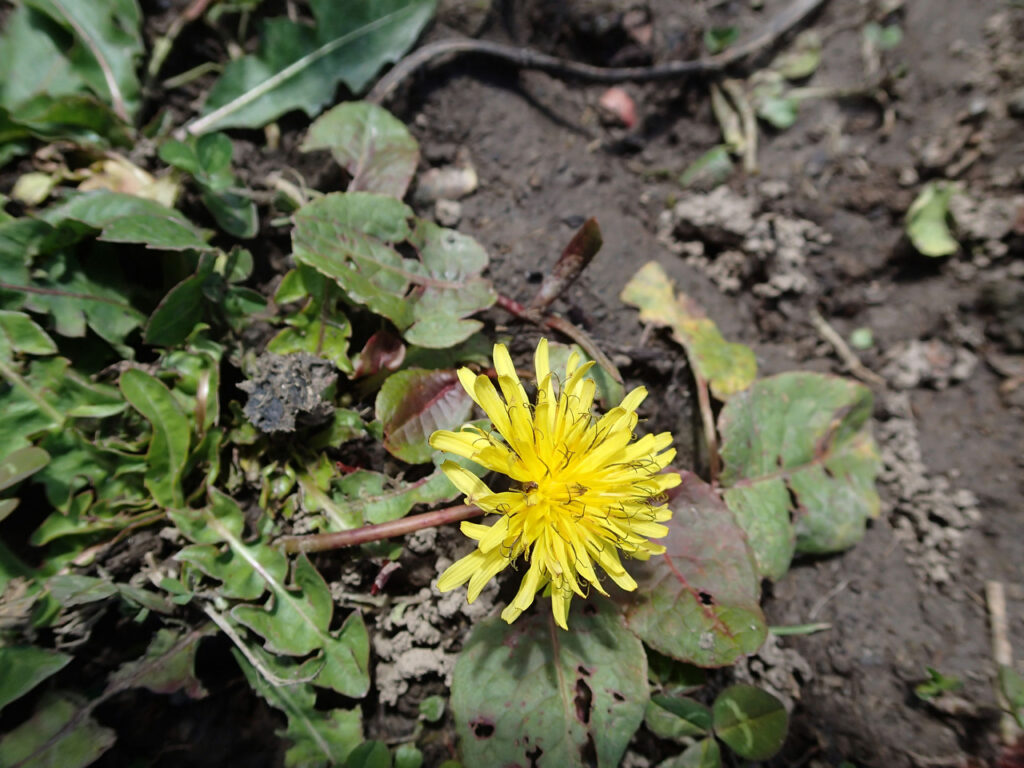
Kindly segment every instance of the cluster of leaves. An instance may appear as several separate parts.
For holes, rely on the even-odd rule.
[[[0,706],[33,705],[0,740],[0,764],[86,766],[112,747],[118,735],[93,716],[98,706],[132,687],[199,698],[207,695],[193,668],[203,638],[222,632],[252,690],[285,715],[286,765],[419,766],[423,758],[413,739],[395,749],[364,738],[360,706],[372,680],[366,620],[358,610],[337,610],[328,585],[307,556],[287,557],[274,538],[296,526],[327,533],[403,518],[416,506],[452,501],[458,493],[436,466],[427,436],[471,419],[473,407],[454,370],[459,363],[485,364],[490,345],[478,315],[498,301],[485,250],[471,238],[420,218],[402,201],[417,167],[419,146],[402,124],[378,106],[352,101],[325,112],[309,126],[302,151],[330,153],[351,178],[346,192],[308,192],[289,201],[292,268],[271,285],[269,264],[236,241],[274,231],[234,172],[232,139],[214,129],[258,127],[293,109],[317,116],[342,82],[354,94],[412,45],[434,8],[427,0],[364,0],[342,15],[313,0],[314,25],[283,18],[264,20],[260,49],[225,66],[200,115],[175,131],[170,115],[137,129],[147,94],[140,81],[141,17],[134,0],[27,0],[13,10],[0,40],[0,74],[27,71],[30,77],[0,77],[0,165],[44,142],[64,142],[96,166],[87,174],[60,161],[44,191],[0,212],[0,640]],[[794,373],[758,380],[751,350],[725,341],[702,311],[648,264],[623,292],[645,321],[667,326],[690,358],[699,385],[725,403],[711,441],[726,462],[719,490],[689,472],[671,502],[674,512],[666,554],[632,568],[641,588],[622,603],[579,604],[570,635],[549,632],[548,617],[531,613],[512,626],[486,619],[469,636],[455,669],[451,705],[466,765],[526,762],[542,753],[546,764],[615,766],[640,726],[682,745],[669,765],[719,765],[719,740],[745,759],[762,759],[780,747],[786,714],[770,696],[741,686],[723,691],[708,710],[669,681],[700,667],[724,667],[759,649],[768,631],[759,604],[761,577],[780,578],[795,554],[837,551],[855,542],[878,505],[872,485],[878,457],[867,430],[871,396],[861,387],[833,377]],[[126,660],[87,696],[67,686],[62,671],[85,668],[75,649],[87,645],[97,617],[114,611],[152,633],[143,655]],[[110,566],[117,545],[147,526],[160,527],[151,550],[128,576]],[[217,228],[205,230],[173,204],[185,179]],[[600,373],[605,400],[622,397],[616,374]],[[385,456],[417,479],[374,471]],[[443,716],[435,701],[422,710],[425,724]],[[248,405],[229,383],[247,377]],[[362,554],[397,558],[400,544]],[[569,355],[568,345],[552,345],[553,364]],[[579,240],[599,246],[595,224]],[[334,461],[362,463],[340,474]],[[117,148],[137,146],[131,162]],[[25,63],[51,61],[48,72]]]

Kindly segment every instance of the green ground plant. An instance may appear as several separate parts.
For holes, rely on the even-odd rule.
[[[284,715],[285,765],[420,766],[419,738],[444,722],[444,700],[424,700],[420,725],[407,743],[387,745],[364,732],[360,701],[370,694],[373,658],[365,615],[336,605],[311,552],[373,541],[333,557],[399,559],[403,541],[388,536],[473,516],[428,439],[437,430],[455,430],[480,415],[459,380],[458,365],[487,371],[494,334],[484,314],[495,307],[568,335],[576,344],[551,343],[551,360],[592,360],[598,410],[612,410],[623,398],[621,377],[590,338],[543,308],[517,306],[487,277],[488,253],[474,238],[419,217],[403,200],[417,165],[419,146],[400,121],[374,104],[351,100],[323,113],[340,81],[355,96],[413,44],[434,9],[424,0],[358,2],[359,12],[338,21],[323,1],[310,3],[317,26],[284,18],[264,19],[260,49],[225,66],[200,114],[179,126],[163,111],[142,127],[147,88],[140,13],[134,0],[26,0],[13,8],[0,38],[0,166],[55,142],[75,148],[45,170],[51,181],[40,197],[0,202],[0,490],[0,709],[18,713],[0,740],[0,766],[88,766],[114,744],[118,734],[95,715],[100,704],[133,687],[198,699],[208,694],[193,668],[199,645],[215,633],[227,637],[252,692]],[[637,589],[574,602],[567,632],[556,632],[548,610],[530,610],[513,624],[485,618],[464,638],[449,701],[464,766],[520,764],[543,754],[542,765],[616,765],[641,726],[677,748],[663,767],[721,765],[721,743],[746,760],[766,760],[783,745],[787,714],[773,695],[749,686],[730,686],[712,697],[701,669],[726,667],[759,650],[769,630],[759,604],[762,579],[782,579],[795,557],[841,551],[857,542],[880,505],[873,485],[880,458],[870,434],[871,394],[864,386],[836,377],[799,371],[758,379],[753,351],[723,338],[712,321],[653,262],[641,268],[621,293],[643,322],[666,330],[689,359],[702,417],[706,472],[675,466],[681,484],[656,499],[672,511],[659,538],[665,552],[627,564]],[[311,116],[303,151],[329,151],[352,179],[349,191],[269,198],[243,186],[232,168],[231,128],[260,128],[296,108]],[[149,646],[84,691],[66,685],[64,671],[86,665],[76,653],[99,616],[114,612],[149,632]],[[107,568],[112,549],[144,531],[158,531],[169,556],[143,558],[129,575]],[[250,248],[256,233],[290,236],[293,266],[268,293],[268,267]],[[587,222],[551,272],[565,285],[601,247],[597,223]],[[135,185],[128,190],[85,166],[134,147]],[[151,185],[162,178],[164,192],[186,182],[209,214],[172,207]],[[380,466],[337,469],[354,444]],[[257,3],[220,11],[210,22],[243,19]],[[252,328],[265,328],[266,357],[252,341]],[[26,63],[41,55],[54,64],[46,74]]]

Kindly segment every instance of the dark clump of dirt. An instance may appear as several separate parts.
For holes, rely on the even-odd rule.
[[[337,382],[337,374],[332,363],[304,352],[287,355],[266,353],[256,360],[255,369],[250,379],[239,384],[238,388],[250,395],[243,411],[251,423],[263,432],[290,432],[296,430],[296,425],[309,426],[322,423],[334,412],[333,404],[324,398],[324,393]]]

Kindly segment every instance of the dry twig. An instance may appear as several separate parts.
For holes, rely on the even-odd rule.
[[[822,6],[826,0],[794,0],[789,7],[782,11],[750,39],[714,56],[686,61],[672,61],[645,67],[598,67],[552,56],[531,49],[476,39],[446,39],[423,46],[402,60],[378,82],[366,97],[367,101],[379,104],[387,100],[401,83],[423,66],[437,58],[466,53],[489,56],[514,64],[520,68],[546,71],[557,76],[604,83],[635,81],[673,80],[692,75],[717,75],[748,57],[774,45],[779,39]]]

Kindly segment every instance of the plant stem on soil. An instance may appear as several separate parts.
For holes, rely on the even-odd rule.
[[[404,535],[426,528],[439,526],[473,518],[484,514],[483,510],[471,505],[458,505],[374,525],[369,525],[341,532],[281,537],[277,543],[289,554],[327,551]]]

